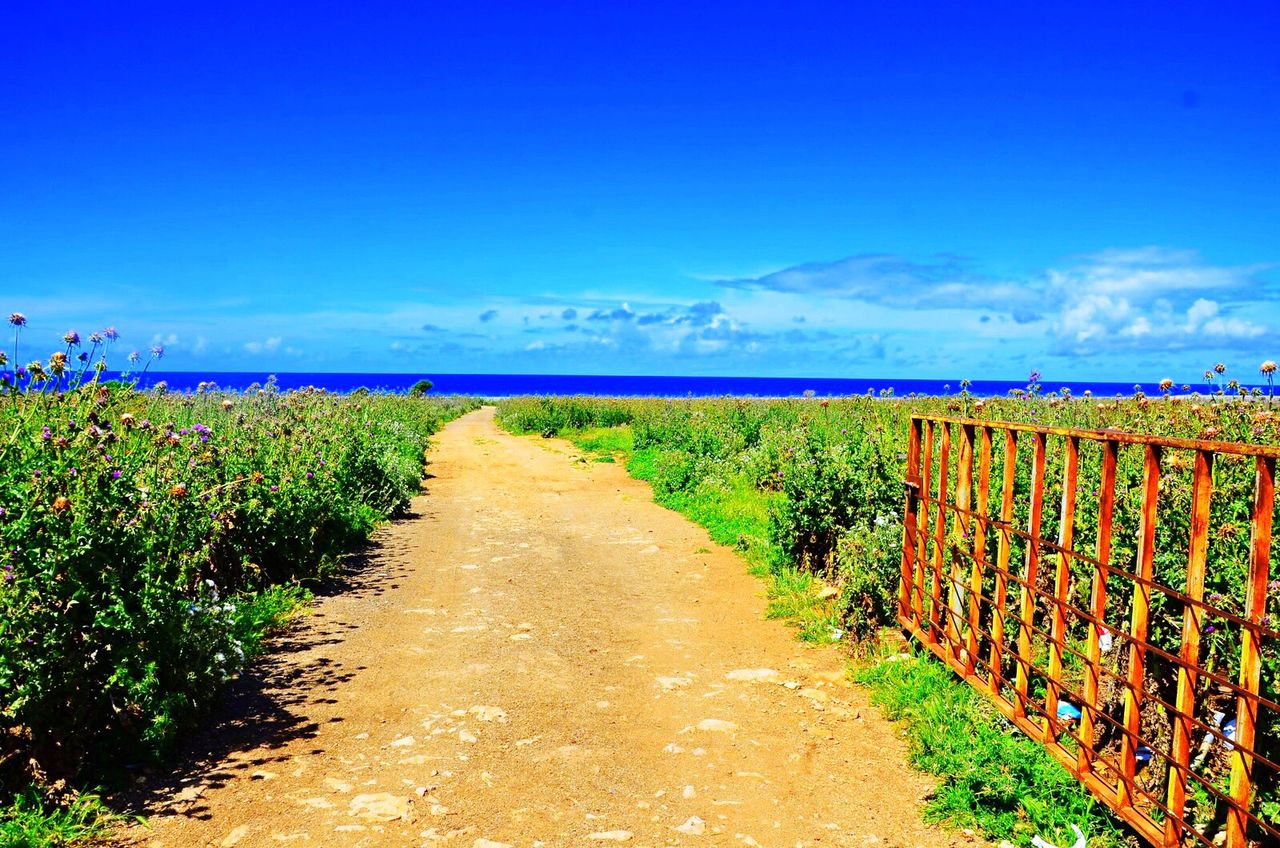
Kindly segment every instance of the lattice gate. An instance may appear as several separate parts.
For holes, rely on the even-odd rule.
[[[1280,660],[1277,650],[1280,581],[1270,582],[1275,467],[1280,447],[1203,441],[914,415],[911,422],[899,617],[903,626],[974,686],[986,693],[1013,724],[1038,741],[1101,800],[1154,845],[1280,845]]]

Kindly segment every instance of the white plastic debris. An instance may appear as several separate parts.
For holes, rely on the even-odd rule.
[[[1077,836],[1076,842],[1070,848],[1086,848],[1087,843],[1084,834],[1077,825],[1071,824],[1070,826]],[[1031,841],[1034,848],[1057,848],[1059,847],[1045,840],[1039,836],[1034,836]]]
[[[1113,634],[1108,630],[1102,628],[1099,637],[1099,648],[1102,653],[1108,653],[1114,648],[1114,639]]]

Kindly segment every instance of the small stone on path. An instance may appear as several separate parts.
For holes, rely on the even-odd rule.
[[[358,795],[352,799],[349,805],[349,815],[357,816],[372,821],[391,821],[409,818],[409,804],[406,799],[397,797],[387,793],[371,793]]]
[[[733,681],[764,682],[777,682],[780,675],[776,670],[765,668],[757,669],[739,669],[731,671],[726,675],[727,679]]]

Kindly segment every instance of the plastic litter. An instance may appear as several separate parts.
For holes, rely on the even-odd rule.
[[[1075,833],[1077,837],[1071,848],[1086,848],[1087,844],[1086,837],[1080,828],[1076,824],[1071,824],[1070,827]],[[1059,847],[1045,840],[1041,836],[1036,836],[1031,839],[1032,845],[1036,848],[1057,848]]]
[[[1230,751],[1234,750],[1233,744],[1236,740],[1236,719],[1231,719],[1222,725],[1223,735],[1231,742],[1223,742],[1225,750]]]
[[[1147,746],[1143,745],[1139,745],[1136,750],[1134,755],[1135,757],[1136,769],[1140,770],[1150,763],[1154,752]]]
[[[1082,714],[1080,709],[1073,704],[1065,701],[1060,701],[1057,708],[1057,717],[1059,721],[1070,723],[1080,720]]]
[[[1109,631],[1104,629],[1100,631],[1099,640],[1099,648],[1102,653],[1108,653],[1114,648],[1114,639],[1113,634]]]

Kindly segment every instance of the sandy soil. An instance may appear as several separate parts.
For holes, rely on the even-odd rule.
[[[127,843],[152,846],[508,846],[670,845],[763,846],[947,846],[968,840],[921,825],[920,804],[930,782],[906,768],[902,740],[843,676],[837,650],[805,648],[782,624],[764,620],[762,588],[737,557],[682,517],[653,504],[648,489],[615,465],[582,463],[567,442],[511,437],[495,428],[489,408],[451,423],[435,440],[428,491],[413,503],[414,515],[381,531],[368,554],[355,564],[347,591],[329,596],[254,671],[235,683],[215,723],[194,739],[177,769],[140,786],[137,803],[151,821],[122,834]]]

